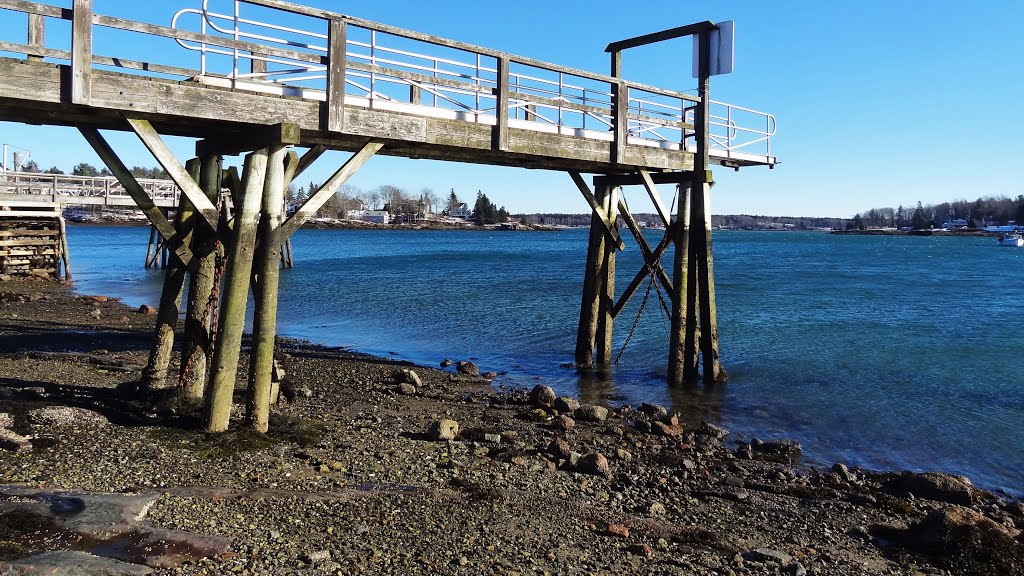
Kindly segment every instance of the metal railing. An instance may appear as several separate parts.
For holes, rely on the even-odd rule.
[[[570,71],[552,65],[510,58],[513,69],[506,78],[498,78],[498,60],[502,55],[474,47],[418,39],[369,23],[348,21],[345,87],[346,103],[494,124],[499,108],[497,97],[501,82],[509,83],[508,116],[514,127],[606,140],[612,140],[615,120],[614,79]],[[182,47],[200,53],[201,74],[230,81],[233,86],[325,100],[327,65],[302,60],[220,48],[206,43],[177,40]],[[673,149],[693,149],[693,110],[697,97],[628,83],[627,132],[629,143]],[[210,0],[203,0],[201,8],[180,10],[171,21],[174,28],[183,27],[187,16],[197,17],[200,32],[322,55],[329,54],[328,33],[245,17],[242,5],[266,6],[258,0],[230,0],[230,10],[212,10]],[[713,157],[728,158],[744,154],[773,163],[771,140],[776,131],[776,120],[771,114],[712,100],[710,146]],[[210,65],[210,56],[227,56],[231,63],[215,74]],[[395,46],[411,40],[412,48]],[[448,54],[437,55],[438,48],[447,49]],[[410,110],[410,105],[433,110]]]
[[[692,95],[557,65],[280,0],[200,0],[199,7],[179,10],[166,27],[88,12],[93,28],[116,34],[135,34],[136,51],[170,62],[149,62],[86,52],[89,65],[142,74],[314,100],[339,100],[343,104],[494,125],[503,133],[509,127],[614,142],[616,150],[628,144],[678,150],[694,149],[694,109],[701,101]],[[764,112],[712,101],[709,142],[713,159],[737,159],[743,164],[775,164],[770,142],[776,131],[775,117]],[[29,58],[73,61],[72,51],[47,47],[42,32],[44,19],[71,20],[75,11],[27,0],[0,0],[0,8],[29,15],[28,41],[24,43],[0,39],[0,51],[26,54]],[[183,67],[180,53],[149,45],[170,39],[199,55],[199,68]],[[332,45],[331,27],[341,28],[344,45]],[[331,53],[344,56],[344,66],[331,66]],[[625,142],[618,142],[616,126],[624,127]],[[618,105],[614,94],[624,93],[625,106]]]

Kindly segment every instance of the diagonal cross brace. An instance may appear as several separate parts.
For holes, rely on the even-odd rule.
[[[184,167],[177,159],[150,123],[143,119],[126,118],[132,129],[135,133],[193,205],[211,230],[216,231],[219,219],[219,213],[217,209]]]
[[[355,154],[313,195],[280,227],[280,240],[283,241],[289,237],[337,192],[346,181],[353,175],[375,154],[383,147],[382,143],[370,141]]]
[[[652,253],[649,258],[645,257],[645,264],[623,292],[618,301],[613,307],[612,313],[613,317],[618,315],[653,269],[651,262],[659,262],[662,257],[669,247],[673,244],[672,239],[674,232],[674,228],[677,224],[674,223],[668,227],[662,240]],[[671,284],[666,286],[672,294]],[[664,273],[659,264],[659,270],[663,275]],[[663,286],[667,278],[667,277],[662,279]]]
[[[670,217],[659,193],[648,170],[640,169],[639,173],[644,183],[644,185],[664,226],[668,228],[670,224]]]
[[[645,262],[645,267],[652,269],[657,271],[658,277],[665,289],[670,293],[672,284],[665,271],[660,264],[660,257],[655,259],[654,254],[642,231],[630,212],[624,200],[619,198],[619,212],[642,252]]]
[[[193,253],[183,242],[183,238],[179,237],[172,223],[170,223],[129,170],[123,163],[97,129],[89,127],[78,127],[80,131],[107,167],[123,186],[125,190],[168,244],[186,267],[192,259]]]
[[[625,244],[619,235],[614,225],[614,222],[610,221],[608,214],[598,202],[590,188],[579,173],[574,171],[569,171],[570,175],[582,194],[602,224],[605,232],[613,244],[620,251],[625,250]]]

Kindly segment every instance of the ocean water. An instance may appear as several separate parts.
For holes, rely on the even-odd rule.
[[[500,371],[500,383],[528,387],[540,382],[593,401],[611,398],[611,403],[653,401],[671,405],[689,420],[709,419],[746,438],[793,438],[803,443],[807,461],[825,466],[839,461],[875,469],[936,470],[967,475],[983,487],[1024,494],[1024,324],[1024,250],[997,247],[991,238],[840,236],[816,233],[716,232],[714,249],[722,360],[731,377],[726,386],[669,390],[664,383],[669,324],[652,290],[633,338],[616,365],[604,373],[580,373],[563,365],[572,361],[587,238],[586,230],[536,233],[425,231],[299,231],[293,239],[297,268],[281,273],[280,334],[436,366],[443,358],[474,359],[484,371]],[[131,305],[157,302],[162,274],[143,269],[147,228],[70,227],[72,263],[79,292],[121,296]],[[615,329],[616,355],[629,333],[644,293],[642,289],[621,315]],[[618,259],[618,287],[623,289],[642,264],[632,244]]]

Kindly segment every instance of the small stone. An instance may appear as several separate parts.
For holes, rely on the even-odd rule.
[[[443,419],[434,423],[431,427],[429,435],[432,439],[440,441],[454,441],[459,432],[459,426],[457,422],[449,419]]]
[[[99,319],[100,318],[102,314],[99,308],[93,310],[89,315],[95,319]]]
[[[402,382],[397,386],[396,391],[403,395],[412,396],[417,393],[417,388],[412,384],[406,382]]]
[[[675,437],[680,435],[683,433],[683,429],[676,416],[668,417],[668,422],[656,421],[653,424],[653,430],[663,436]]]
[[[561,413],[566,414],[571,414],[580,408],[581,403],[572,397],[564,396],[556,399],[553,406],[557,410]]]
[[[555,422],[557,428],[563,431],[567,431],[572,430],[575,426],[575,421],[571,418],[563,414],[558,417]]]
[[[478,377],[480,374],[479,368],[473,362],[463,361],[458,361],[455,365],[458,372],[462,374],[474,377]]]
[[[345,467],[343,463],[339,461],[334,461],[330,463],[330,468],[336,472],[340,472],[345,470]]]
[[[628,451],[621,448],[617,448],[615,452],[616,458],[624,462],[631,462],[633,458],[632,454]]]
[[[718,440],[724,440],[729,435],[729,431],[717,425],[704,421],[698,429],[697,433],[702,435],[709,436]]]
[[[605,456],[600,453],[591,453],[580,458],[576,465],[577,470],[582,473],[592,475],[610,477],[611,474],[608,462]]]
[[[572,452],[570,445],[565,439],[557,438],[550,442],[546,448],[546,452],[559,459],[568,459]]]
[[[620,524],[616,524],[608,524],[607,529],[607,533],[610,535],[625,538],[629,538],[629,529],[625,526]]]
[[[552,388],[548,386],[538,384],[529,393],[529,402],[535,406],[551,407],[554,403],[556,396]]]
[[[84,301],[101,303],[106,302],[110,299],[106,296],[95,295],[93,296],[83,296],[82,299]]]
[[[659,420],[668,417],[669,413],[667,409],[661,405],[644,402],[639,406],[638,411],[646,415],[653,420]]]
[[[310,564],[321,564],[330,560],[331,558],[331,554],[329,550],[318,550],[316,551],[308,552],[303,556],[303,560]]]
[[[488,380],[493,380],[498,377],[498,373],[493,371],[489,371],[484,373],[480,376]]]
[[[548,421],[552,417],[545,410],[541,408],[533,409],[529,414],[531,419],[537,422],[544,422]]]
[[[318,469],[320,473],[325,474],[330,472],[331,470],[329,466],[325,465],[320,465]]]
[[[484,435],[484,441],[495,444],[500,444],[502,440],[502,436],[498,434],[488,433]]]
[[[577,410],[576,414],[577,418],[593,422],[602,422],[606,420],[608,416],[608,409],[604,407],[591,404],[584,404]]]
[[[408,368],[402,368],[395,371],[392,376],[393,380],[397,383],[402,384],[409,384],[417,388],[422,387],[422,382],[418,374],[414,371]]]
[[[633,554],[643,556],[649,558],[654,555],[654,552],[650,545],[644,544],[634,544],[629,546],[628,551]]]
[[[653,516],[662,516],[666,514],[666,509],[664,505],[659,502],[652,502],[648,508],[648,513]]]
[[[783,566],[786,566],[794,560],[792,556],[786,553],[777,550],[765,548],[760,548],[751,551],[743,552],[741,557],[745,560],[752,562],[777,562]]]
[[[442,368],[446,368],[451,366],[455,363],[450,359],[446,358],[440,363],[440,367]]]
[[[139,314],[148,315],[155,315],[159,313],[158,309],[152,306],[143,304],[139,307],[137,311]]]

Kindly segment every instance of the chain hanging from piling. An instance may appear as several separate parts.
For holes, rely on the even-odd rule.
[[[618,364],[626,349],[634,335],[639,323],[652,289],[655,283],[655,276],[652,274],[640,306],[636,317],[630,331],[619,352],[615,359],[615,364]],[[659,298],[660,296],[660,289],[659,291]]]
[[[208,357],[212,358],[219,321],[219,306],[221,280],[226,268],[227,257],[224,252],[221,242],[217,240],[214,247],[215,261],[215,267],[213,285],[200,325],[209,329],[208,343]],[[197,340],[197,333],[188,339],[189,349],[186,362],[180,374],[178,384],[179,388],[184,388],[197,356],[201,352]],[[212,327],[210,320],[213,316]],[[214,312],[215,308],[218,312]]]

